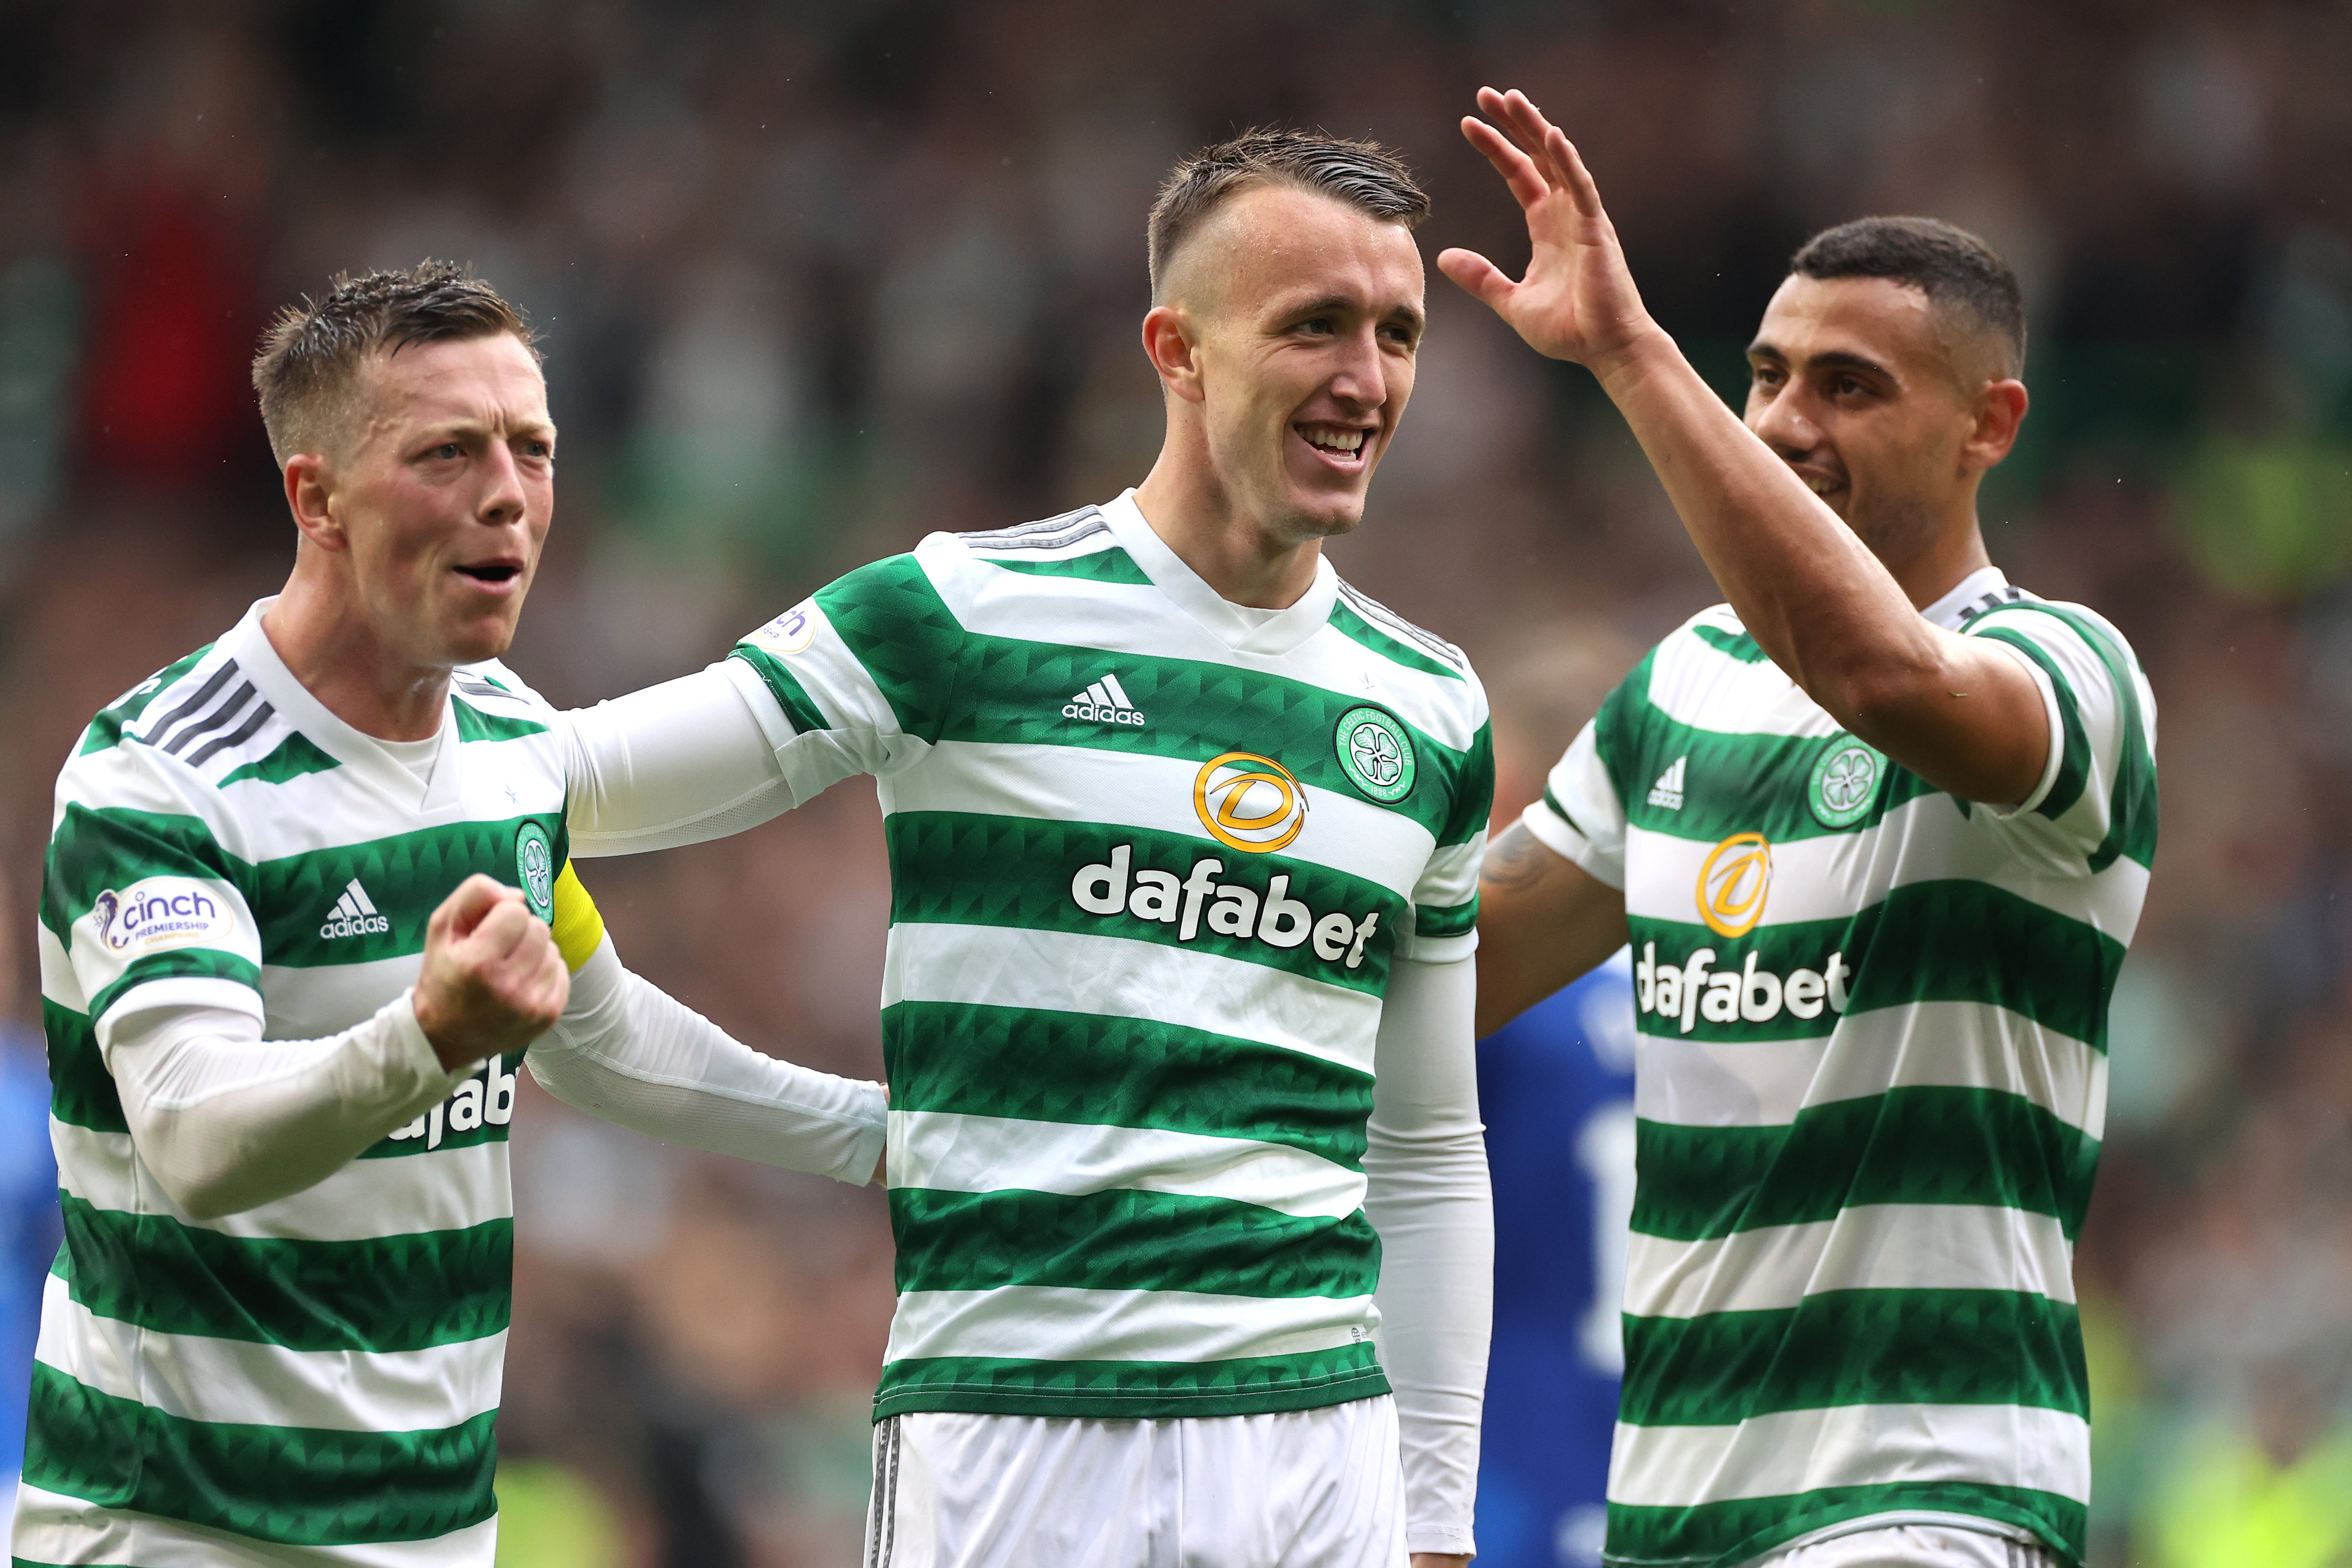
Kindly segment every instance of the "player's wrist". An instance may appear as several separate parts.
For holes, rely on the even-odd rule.
[[[1612,399],[1622,407],[1643,384],[1656,378],[1660,373],[1690,369],[1673,337],[1643,311],[1636,320],[1628,323],[1622,336],[1604,349],[1599,350],[1584,361]]]

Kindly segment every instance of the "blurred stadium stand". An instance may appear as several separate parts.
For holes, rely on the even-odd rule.
[[[1526,87],[1588,150],[1655,312],[1731,393],[1741,346],[1798,239],[1864,211],[1930,212],[1979,229],[2020,267],[2034,315],[2026,440],[1986,494],[1995,558],[2029,588],[2098,606],[2132,637],[2160,694],[2165,828],[2151,899],[2115,1007],[2109,1138],[2079,1270],[2098,1395],[2097,1563],[2317,1568],[2352,1547],[2352,9],[2315,0],[1368,0],[1342,14],[1286,0],[1160,5],[242,0],[203,5],[0,4],[0,827],[18,976],[56,768],[89,712],[275,589],[292,542],[242,367],[269,309],[344,267],[467,258],[535,314],[563,434],[560,521],[513,662],[556,701],[587,701],[692,668],[836,571],[942,528],[996,527],[1103,497],[1140,477],[1158,444],[1158,395],[1139,350],[1144,206],[1171,157],[1241,124],[1278,120],[1381,137],[1405,150],[1436,198],[1425,240],[1520,255],[1515,214],[1452,129],[1481,80]],[[892,1292],[879,1197],[667,1152],[534,1096],[517,1125],[520,1272],[503,1434],[510,1563],[779,1568],[853,1561],[866,1477],[865,1414]],[[1333,554],[1365,590],[1469,647],[1494,691],[1506,814],[1644,644],[1715,596],[1637,452],[1582,373],[1538,363],[1436,278],[1421,388],[1360,534]],[[832,1069],[878,1072],[875,1001],[887,899],[871,794],[848,787],[742,841],[588,869],[631,963],[743,1036]],[[20,977],[9,1016],[35,1027],[36,992]]]

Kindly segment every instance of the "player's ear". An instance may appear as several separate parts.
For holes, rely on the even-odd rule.
[[[1963,446],[1963,465],[1971,471],[1980,472],[1995,466],[2007,456],[2014,445],[2030,401],[2025,385],[2013,378],[2004,378],[1986,382],[1976,394],[1973,426]]]
[[[1193,325],[1181,307],[1163,305],[1155,307],[1147,314],[1142,325],[1142,344],[1163,384],[1179,398],[1196,402],[1203,401],[1205,394],[1196,357]]]
[[[325,455],[315,453],[298,453],[287,460],[282,477],[290,513],[303,539],[332,553],[348,549],[348,537],[332,509],[332,476]]]

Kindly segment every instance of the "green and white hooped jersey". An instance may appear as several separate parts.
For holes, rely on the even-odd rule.
[[[764,717],[798,800],[857,770],[877,775],[894,885],[882,1019],[891,1099],[888,1171],[899,1298],[875,1409],[1114,1417],[1219,1416],[1320,1406],[1388,1391],[1372,1342],[1379,1243],[1361,1209],[1376,1030],[1393,958],[1447,961],[1469,955],[1493,771],[1484,695],[1461,653],[1342,585],[1327,563],[1298,604],[1256,612],[1223,601],[1153,534],[1129,496],[995,534],[931,535],[914,551],[852,572],[741,643],[726,666]]]
[[[564,763],[550,709],[496,663],[458,671],[428,784],[323,709],[278,661],[258,622],[265,600],[230,633],[137,686],[95,717],[60,776],[37,929],[65,1240],[47,1285],[13,1549],[18,1563],[163,1565],[220,1562],[488,1568],[494,1552],[493,1432],[510,1301],[511,1205],[506,1149],[520,1056],[486,1063],[432,1110],[307,1191],[218,1220],[179,1213],[136,1154],[98,1037],[106,1017],[160,1004],[227,1008],[259,1016],[265,1039],[320,1038],[366,1020],[414,981],[429,912],[475,871],[519,886],[543,916],[566,853]]]
[[[2056,744],[2040,788],[2013,813],[1958,801],[1844,733],[1767,657],[1726,606],[1699,614],[1641,661],[1570,747],[1524,821],[1542,841],[1625,893],[1637,979],[1637,1189],[1624,1302],[1625,1376],[1609,1490],[1609,1563],[1730,1565],[1801,1537],[1872,1523],[1951,1521],[2040,1541],[2079,1563],[2089,1490],[2087,1393],[2071,1267],[2103,1133],[2108,1000],[2148,883],[2157,834],[2153,698],[2123,638],[2089,611],[2026,597],[1987,568],[1927,612],[1932,620],[2012,648],[2042,686]]]

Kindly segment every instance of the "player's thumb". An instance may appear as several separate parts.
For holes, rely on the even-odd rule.
[[[1476,252],[1456,247],[1444,250],[1437,258],[1437,267],[1451,281],[1500,313],[1517,286],[1495,265]]]

